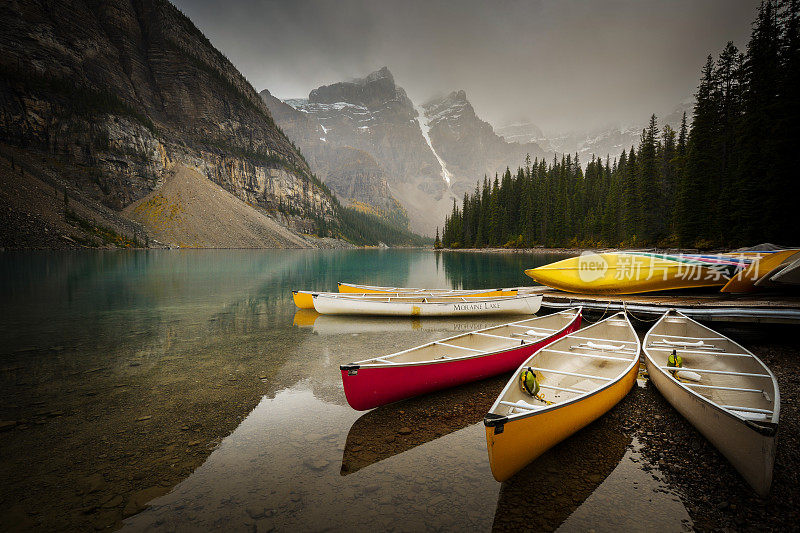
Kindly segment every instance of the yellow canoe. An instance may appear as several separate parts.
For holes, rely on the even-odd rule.
[[[645,292],[702,287],[723,286],[728,280],[721,271],[716,269],[711,265],[700,265],[651,256],[616,252],[615,253],[585,254],[528,270],[524,272],[537,282],[547,286],[568,292],[588,294],[632,294]]]
[[[338,289],[340,293],[357,293],[368,294],[372,293],[397,295],[399,292],[403,295],[410,295],[429,294],[433,296],[445,294],[449,296],[477,297],[494,296],[516,296],[521,287],[488,289],[433,289],[401,287],[391,287],[364,285],[342,282],[338,282]]]
[[[762,255],[747,267],[731,278],[728,282],[721,290],[721,292],[732,293],[743,293],[755,291],[758,283],[783,268],[798,254],[800,254],[800,250],[794,249],[789,250],[783,250]]]
[[[640,342],[625,313],[618,313],[612,317],[559,339],[536,352],[517,370],[484,419],[489,460],[494,479],[504,481],[556,444],[578,431],[611,409],[631,390],[638,373]],[[536,398],[521,389],[520,374],[527,369],[533,370],[540,386],[540,395]],[[547,334],[530,330],[527,334]]]

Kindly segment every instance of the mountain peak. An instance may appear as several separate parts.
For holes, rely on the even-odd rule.
[[[309,103],[330,104],[343,102],[370,108],[392,100],[404,101],[408,99],[402,88],[396,86],[392,75],[388,68],[384,66],[380,69],[371,73],[364,77],[345,82],[340,82],[320,87],[311,91],[309,95]]]
[[[387,67],[383,66],[382,68],[367,75],[366,77],[359,80],[353,80],[363,85],[375,82],[379,80],[386,79],[393,85],[395,84],[393,76]]]

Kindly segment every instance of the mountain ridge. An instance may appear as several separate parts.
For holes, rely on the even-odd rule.
[[[16,164],[28,165],[28,171],[49,172],[57,168],[57,188],[74,188],[82,193],[80,201],[109,207],[118,212],[162,186],[169,172],[180,166],[193,168],[251,208],[287,226],[295,235],[338,230],[338,200],[310,169],[304,156],[277,126],[267,106],[245,78],[174,5],[165,0],[134,0],[128,3],[75,1],[45,5],[29,0],[20,0],[0,6],[4,24],[0,30],[0,116],[2,153],[17,152]],[[140,225],[134,233],[146,234],[149,228]],[[111,219],[100,217],[96,224],[112,223]]]

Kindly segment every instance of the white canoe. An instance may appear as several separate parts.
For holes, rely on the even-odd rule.
[[[314,309],[312,294],[319,294],[336,295],[340,294],[354,298],[378,298],[390,296],[395,297],[423,297],[446,296],[481,297],[518,296],[518,289],[514,288],[506,289],[480,289],[468,290],[397,288],[394,292],[388,292],[389,287],[383,287],[388,291],[381,292],[376,290],[364,292],[354,292],[342,291],[338,293],[333,292],[298,290],[293,291],[293,301],[298,308],[305,309]],[[340,290],[345,284],[339,283]]]
[[[542,299],[541,295],[494,297],[452,297],[446,296],[424,297],[394,297],[368,298],[354,297],[344,294],[330,294],[314,293],[312,296],[315,310],[322,314],[376,315],[397,316],[467,316],[500,314],[534,314],[539,310]]]
[[[760,496],[767,496],[771,484],[775,452],[775,438],[779,419],[780,399],[777,381],[767,366],[751,352],[732,340],[700,324],[675,310],[670,310],[661,317],[647,334],[643,345],[649,377],[664,397],[725,456]],[[667,359],[674,349],[683,360],[682,368],[674,377],[667,365]]]

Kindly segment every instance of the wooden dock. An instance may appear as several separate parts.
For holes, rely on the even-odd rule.
[[[700,291],[691,292],[679,291],[647,294],[625,295],[589,295],[568,293],[542,286],[541,291],[543,295],[542,307],[560,309],[581,306],[587,311],[600,313],[626,311],[635,317],[651,319],[659,316],[669,309],[674,308],[694,319],[705,321],[792,324],[800,324],[800,294],[763,293],[757,294],[728,294],[716,292]]]

